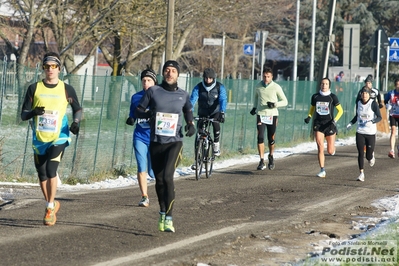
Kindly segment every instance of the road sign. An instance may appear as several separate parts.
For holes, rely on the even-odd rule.
[[[390,47],[389,56],[389,61],[392,62],[399,62],[399,38],[391,37],[389,39],[390,44],[389,49]]]
[[[204,38],[203,41],[203,45],[209,45],[222,46],[222,39],[210,38]]]
[[[378,60],[377,55],[377,47],[375,47],[371,50],[370,55],[370,57],[373,62],[376,63],[377,63],[377,58]],[[387,53],[385,49],[381,47],[380,50],[380,57],[379,61],[382,62],[380,61],[385,61],[386,59]]]
[[[390,50],[389,53],[389,61],[392,62],[399,62],[399,49],[395,49],[397,50]]]
[[[376,47],[378,44],[378,32],[381,31],[380,40],[380,42],[381,46],[385,47],[390,45],[390,43],[388,39],[387,35],[385,31],[381,25],[380,24],[370,40],[368,44],[368,45]]]
[[[253,55],[254,53],[254,49],[253,44],[244,44],[243,49],[244,54],[247,55]]]
[[[399,49],[399,38],[391,37],[389,37],[389,41],[390,45],[389,45],[391,50],[395,49]]]

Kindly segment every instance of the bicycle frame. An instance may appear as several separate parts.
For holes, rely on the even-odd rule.
[[[213,162],[215,158],[213,147],[213,140],[211,136],[210,129],[211,123],[214,122],[213,118],[203,118],[195,118],[196,121],[202,121],[197,124],[202,125],[197,131],[195,151],[196,157],[196,179],[198,180],[202,173],[202,167],[205,163],[206,177],[208,178],[211,176],[213,167]]]

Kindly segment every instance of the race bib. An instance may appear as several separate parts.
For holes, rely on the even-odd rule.
[[[399,106],[397,105],[392,105],[392,107],[390,111],[391,112],[391,116],[396,117],[394,118],[398,118],[399,116]]]
[[[37,131],[42,132],[46,132],[53,133],[57,132],[58,116],[58,111],[45,110],[45,113],[42,115],[37,116]]]
[[[274,124],[273,123],[273,116],[262,116],[261,114],[260,119],[260,121],[265,124],[270,125]]]
[[[316,112],[320,115],[328,115],[330,114],[329,103],[327,102],[316,102]]]
[[[141,128],[146,129],[150,128],[149,119],[146,118],[142,119],[144,118],[139,118],[138,120],[137,118],[137,123]]]
[[[157,112],[156,115],[156,122],[155,133],[156,135],[165,136],[176,136],[176,132],[179,116],[178,114],[174,114]]]

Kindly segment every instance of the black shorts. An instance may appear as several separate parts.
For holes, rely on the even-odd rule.
[[[313,129],[314,131],[318,131],[322,133],[326,136],[330,136],[336,134],[337,132],[336,126],[332,123],[330,122],[324,123],[326,124],[317,123],[317,121],[315,121]]]
[[[389,116],[389,122],[391,127],[394,126],[398,126],[399,122],[399,118],[394,118],[396,117]]]

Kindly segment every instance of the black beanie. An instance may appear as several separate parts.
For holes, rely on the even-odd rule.
[[[214,70],[211,68],[206,68],[203,73],[203,77],[204,79],[206,78],[210,78],[214,79],[216,78],[216,74]]]
[[[373,82],[373,78],[372,75],[368,75],[366,79],[364,80],[365,84],[367,82],[371,82],[372,83]]]
[[[155,84],[157,84],[157,77],[155,72],[151,69],[147,69],[141,72],[141,80],[145,77],[149,77],[154,80]]]
[[[173,60],[169,60],[167,61],[166,61],[163,67],[162,72],[164,72],[167,67],[173,67],[177,69],[178,75],[180,72],[180,67],[177,61]]]

